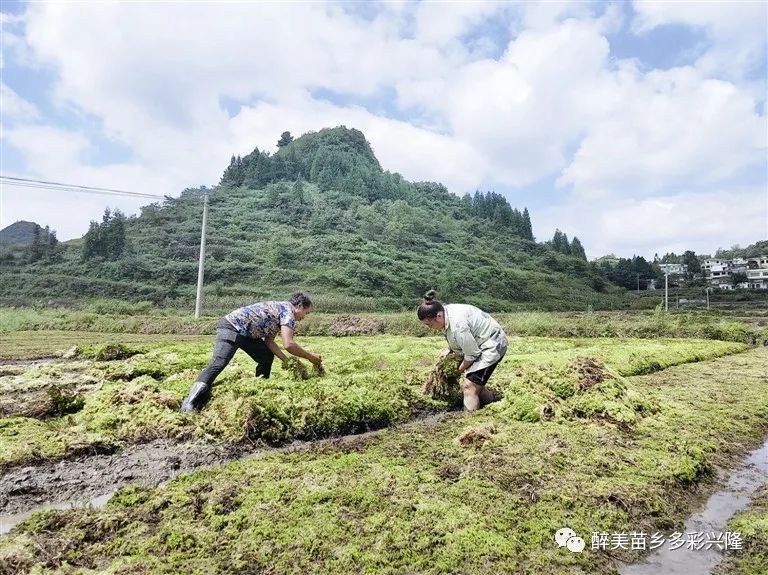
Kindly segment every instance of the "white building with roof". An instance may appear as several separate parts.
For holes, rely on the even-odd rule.
[[[685,275],[687,272],[687,264],[671,263],[662,263],[658,265],[664,273],[670,275]]]

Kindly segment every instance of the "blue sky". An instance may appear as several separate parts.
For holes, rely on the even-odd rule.
[[[768,201],[766,97],[766,4],[761,2],[387,3],[2,3],[2,174],[176,196],[186,187],[215,184],[232,154],[246,154],[254,148],[273,149],[282,130],[299,133],[342,124],[364,131],[384,168],[410,179],[440,181],[458,195],[478,189],[502,192],[514,207],[529,207],[538,239],[550,238],[556,226],[581,239],[591,258],[610,252],[627,256],[693,249],[703,253],[768,238]],[[63,239],[81,236],[107,205],[104,197],[4,187],[0,201],[0,227],[22,218],[53,227]],[[142,201],[110,200],[110,206],[134,213]]]

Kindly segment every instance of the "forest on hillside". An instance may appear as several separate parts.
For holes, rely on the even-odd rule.
[[[205,299],[228,305],[261,297],[279,297],[297,288],[309,290],[332,308],[395,309],[409,308],[426,289],[436,288],[447,301],[468,301],[497,311],[525,306],[549,309],[577,309],[618,306],[616,291],[596,265],[588,263],[580,242],[558,231],[552,241],[536,242],[529,210],[510,206],[502,195],[488,191],[458,197],[435,182],[408,182],[398,174],[383,170],[361,131],[340,127],[308,133],[294,140],[286,133],[274,155],[257,149],[243,157],[233,156],[217,187],[186,189],[178,197],[145,206],[137,217],[106,211],[101,222],[93,222],[85,238],[57,245],[37,259],[5,258],[8,271],[0,281],[4,303],[21,303],[38,298],[70,299],[97,296],[150,301],[163,305],[187,305],[196,283],[203,197],[207,195],[210,208],[205,270]]]

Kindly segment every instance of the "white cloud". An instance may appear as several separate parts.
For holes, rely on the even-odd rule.
[[[23,125],[5,131],[2,145],[10,145],[25,157],[27,169],[24,173],[4,171],[4,175],[123,190],[158,195],[177,195],[180,190],[173,175],[137,164],[112,164],[105,166],[84,165],[82,159],[92,152],[91,144],[83,134],[40,125]],[[79,237],[85,232],[89,221],[93,219],[99,220],[105,207],[118,208],[129,214],[137,212],[139,207],[153,200],[89,194],[57,190],[36,190],[2,183],[3,200],[0,209],[0,228],[19,220],[28,220],[51,226],[63,240]]]
[[[23,154],[27,164],[31,167],[30,171],[38,173],[55,173],[63,169],[69,171],[71,167],[78,165],[89,146],[88,139],[82,134],[61,130],[53,127],[41,125],[26,125],[4,131],[4,140]]]
[[[428,44],[444,45],[457,42],[459,38],[477,25],[504,9],[505,5],[499,2],[485,1],[478,1],[474,2],[458,2],[449,6],[444,3],[432,2],[425,2],[418,4],[415,16],[416,38]]]
[[[577,236],[584,245],[590,259],[613,252],[627,258],[634,254],[652,258],[655,253],[682,252],[690,248],[698,253],[712,253],[719,247],[727,247],[736,243],[747,245],[768,238],[768,195],[761,187],[700,193],[684,192],[679,194],[660,197],[571,203],[544,210],[534,219],[535,231],[540,240],[551,238],[556,227],[566,230],[570,237]]]
[[[17,121],[29,122],[39,118],[39,112],[33,104],[27,101],[4,83],[0,81],[0,123],[4,126]]]
[[[364,19],[344,4],[299,3],[29,3],[24,36],[16,35],[8,55],[18,65],[31,63],[56,74],[54,107],[74,110],[103,133],[48,122],[20,104],[17,111],[22,119],[2,141],[24,157],[31,175],[47,179],[176,195],[183,187],[216,183],[231,154],[249,152],[256,146],[272,150],[282,130],[295,134],[343,124],[363,130],[384,167],[409,179],[441,181],[459,195],[489,181],[509,189],[560,176],[559,201],[571,211],[574,199],[600,196],[613,218],[627,223],[635,218],[627,206],[650,211],[649,194],[670,196],[669,186],[685,188],[690,197],[733,197],[733,174],[765,164],[765,116],[755,112],[754,86],[735,76],[712,79],[724,54],[736,54],[739,67],[748,68],[762,33],[745,17],[707,9],[702,17],[687,9],[637,4],[634,28],[639,34],[674,21],[705,28],[712,47],[695,66],[641,73],[630,61],[613,61],[606,35],[621,30],[622,14],[617,6],[598,3],[406,3],[381,4],[378,12]],[[369,101],[392,93],[396,120],[361,106],[335,104],[310,97],[316,88],[343,95],[350,101]],[[489,58],[501,37],[479,38],[468,48],[459,39],[490,23],[509,31],[512,38],[500,59]],[[96,166],[89,161],[97,141],[119,141],[131,151],[124,160]],[[232,119],[221,106],[222,97],[244,103]],[[561,227],[580,236],[578,223],[565,210]],[[690,230],[675,228],[681,238]]]
[[[402,107],[415,106],[439,112],[454,136],[469,143],[488,158],[497,181],[516,186],[528,185],[566,166],[566,149],[575,143],[598,111],[602,88],[606,81],[608,43],[599,32],[599,24],[593,20],[584,21],[568,20],[560,25],[542,30],[522,32],[508,47],[502,59],[470,62],[446,75],[398,82],[398,91]]]
[[[675,185],[712,184],[723,180],[750,166],[759,165],[765,157],[766,120],[755,113],[755,102],[748,93],[727,82],[707,79],[692,67],[655,72],[642,75],[629,71],[616,77],[615,89],[619,97],[594,121],[570,164],[558,182],[562,185],[572,185],[579,196],[588,197],[618,195],[623,191],[651,193]]]
[[[712,43],[709,49],[701,56],[696,65],[704,74],[731,79],[737,79],[747,73],[760,63],[764,63],[768,23],[768,3],[757,1],[723,2],[700,1],[678,2],[646,1],[634,0],[634,8],[636,16],[632,26],[636,33],[641,34],[658,27],[673,24],[687,25],[705,31],[710,38]]]

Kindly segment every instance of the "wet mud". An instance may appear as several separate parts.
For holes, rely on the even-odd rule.
[[[260,445],[213,444],[203,441],[178,443],[159,440],[147,443],[132,445],[118,452],[89,454],[78,457],[12,468],[0,476],[0,532],[5,532],[31,511],[44,508],[69,507],[91,503],[130,483],[151,487],[173,478],[181,473],[224,464],[242,458],[254,458],[266,453],[279,452],[287,453],[312,449],[320,451],[353,451],[361,449],[367,441],[389,428],[361,433],[309,441],[296,441],[281,447],[267,447]],[[440,412],[422,415],[396,427],[406,427],[412,425],[435,425],[453,413]]]
[[[71,501],[85,501],[115,490],[129,483],[133,483],[145,486],[154,486],[182,472],[193,470],[200,467],[221,464],[241,456],[245,448],[197,443],[172,444],[166,441],[156,441],[148,443],[130,446],[120,452],[109,454],[83,455],[75,459],[49,461],[36,465],[17,467],[6,472],[0,479],[0,517],[20,513],[31,508]]]
[[[761,446],[745,456],[737,467],[730,472],[724,488],[711,495],[707,501],[704,509],[689,517],[681,533],[721,534],[727,530],[727,520],[749,505],[752,495],[762,486],[768,483],[768,437]],[[700,548],[696,545],[687,544],[679,547],[663,546],[638,563],[632,564],[620,564],[619,569],[620,575],[709,575],[723,559],[722,550],[717,546]]]

